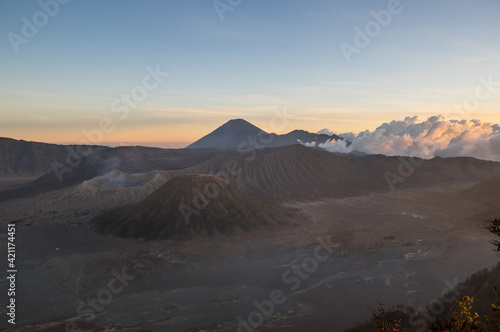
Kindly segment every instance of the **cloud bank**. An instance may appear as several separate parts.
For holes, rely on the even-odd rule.
[[[500,125],[489,123],[478,120],[447,120],[442,116],[434,116],[424,120],[419,117],[407,117],[402,121],[393,121],[389,123],[385,123],[372,132],[365,131],[358,134],[348,133],[338,135],[353,143],[349,145],[344,141],[331,141],[319,146],[331,152],[349,153],[356,150],[364,153],[373,154],[415,156],[428,159],[436,156],[445,157],[454,157],[463,156],[474,157],[479,159],[500,161]]]

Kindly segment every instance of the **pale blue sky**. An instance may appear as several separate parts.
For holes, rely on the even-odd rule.
[[[400,14],[392,15],[391,22],[348,62],[340,49],[341,42],[353,44],[356,26],[363,29],[373,18],[369,12],[387,9],[389,1],[352,1],[244,0],[220,19],[211,1],[191,0],[167,1],[91,1],[73,0],[59,7],[59,12],[47,22],[27,44],[20,44],[16,54],[7,35],[12,32],[22,37],[23,17],[32,23],[34,14],[42,10],[37,1],[3,0],[0,4],[0,115],[0,136],[52,142],[86,141],[82,131],[99,128],[99,119],[110,118],[116,127],[102,137],[104,142],[188,142],[204,135],[231,118],[244,118],[264,128],[268,126],[274,110],[285,108],[290,118],[284,132],[299,128],[316,131],[326,127],[336,132],[372,130],[383,122],[415,115],[426,116],[440,114],[452,116],[451,108],[473,94],[480,78],[492,75],[493,81],[500,82],[500,38],[499,1],[460,1],[400,0]],[[141,84],[148,67],[158,66],[169,75],[122,121],[110,108],[112,101]],[[499,122],[500,83],[495,91],[475,108],[463,114],[465,118]]]

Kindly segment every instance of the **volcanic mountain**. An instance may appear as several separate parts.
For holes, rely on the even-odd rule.
[[[188,146],[187,149],[204,149],[208,148],[219,149],[234,149],[238,148],[245,149],[259,149],[265,147],[276,147],[293,145],[298,144],[308,144],[316,147],[320,144],[333,140],[343,139],[336,135],[316,134],[301,130],[294,130],[287,134],[279,135],[272,133],[268,133],[248,122],[242,119],[233,119],[224,124],[209,134]]]
[[[295,139],[281,136],[274,134],[270,134],[257,127],[243,119],[234,119],[227,122],[212,132],[186,147],[188,149],[214,148],[219,149],[233,149],[246,147],[247,148],[274,147],[291,145],[299,143]]]
[[[218,234],[229,234],[238,229],[246,231],[259,226],[271,227],[279,224],[283,224],[294,215],[294,211],[272,204],[257,197],[248,194],[232,185],[223,179],[212,175],[186,175],[173,178],[142,201],[129,207],[110,211],[92,220],[93,229],[106,234],[113,234],[124,237],[155,239],[186,239],[196,236],[212,236]]]

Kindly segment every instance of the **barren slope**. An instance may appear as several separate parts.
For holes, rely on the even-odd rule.
[[[130,237],[155,239],[178,238],[190,238],[195,235],[210,236],[217,234],[228,234],[239,228],[246,231],[252,228],[260,226],[272,227],[274,225],[285,223],[287,219],[292,216],[292,211],[272,204],[253,196],[249,195],[233,186],[224,180],[215,176],[205,175],[189,175],[176,177],[172,179],[145,199],[137,204],[125,209],[114,210],[94,219],[92,223],[95,229],[100,232],[114,234],[124,237]]]

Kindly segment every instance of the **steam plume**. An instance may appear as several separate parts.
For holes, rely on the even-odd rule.
[[[417,116],[407,117],[402,121],[393,121],[383,124],[372,132],[365,131],[358,134],[348,133],[338,135],[353,143],[349,145],[345,140],[331,141],[319,146],[329,151],[348,153],[356,150],[365,153],[374,154],[416,156],[423,158],[468,156],[480,159],[500,161],[500,125],[489,123],[478,120],[447,120],[442,116],[432,116],[425,120]]]

